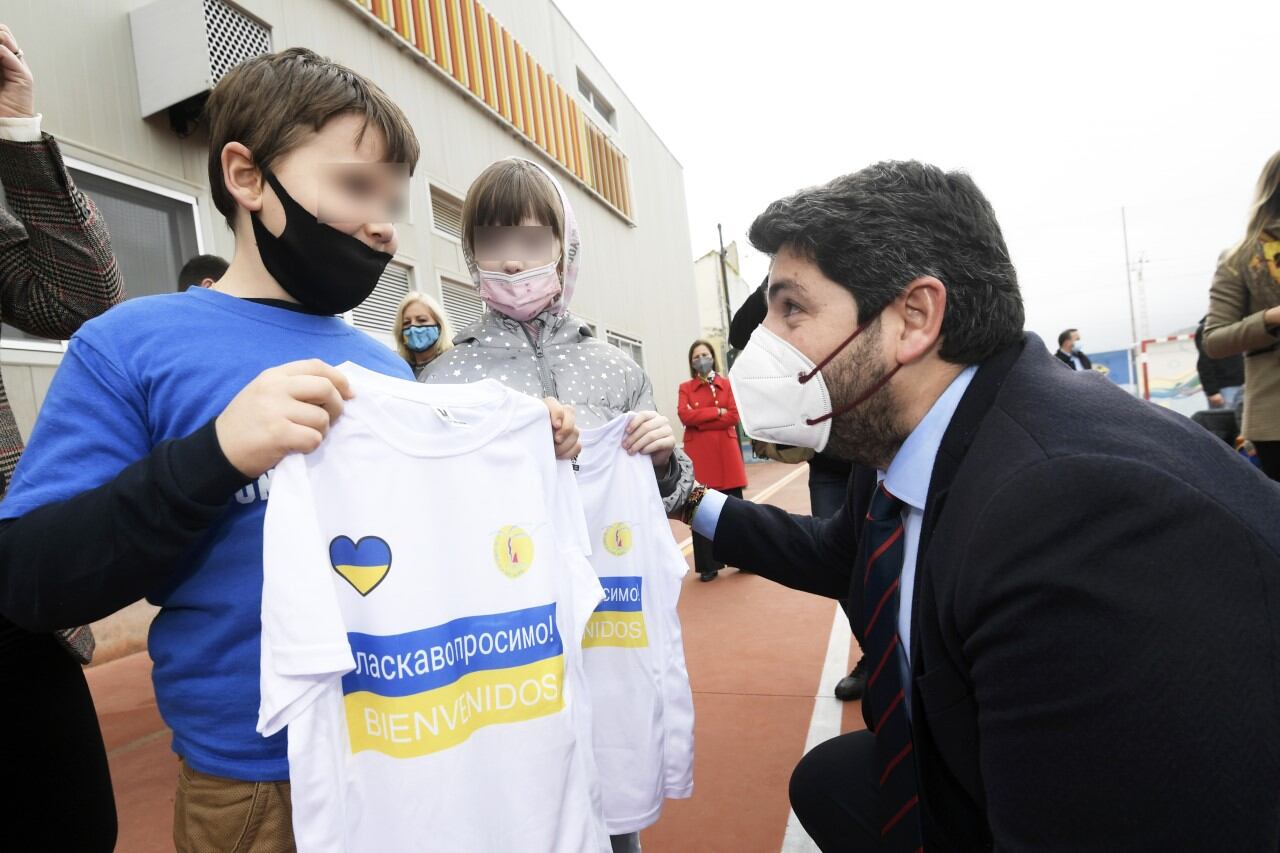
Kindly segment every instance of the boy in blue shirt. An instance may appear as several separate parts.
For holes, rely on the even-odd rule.
[[[221,79],[205,107],[210,137],[209,171],[214,202],[237,237],[234,261],[214,287],[133,300],[84,325],[70,343],[0,512],[0,612],[27,629],[45,630],[94,621],[143,596],[162,607],[148,634],[157,702],[181,761],[173,832],[177,849],[292,849],[286,742],[258,735],[262,527],[272,467],[288,453],[314,451],[352,393],[344,376],[329,365],[349,361],[405,380],[413,377],[398,355],[336,317],[366,299],[397,248],[395,228],[389,223],[319,219],[319,208],[362,212],[390,210],[408,188],[380,163],[415,167],[420,147],[405,115],[379,88],[353,72],[302,48],[247,60]],[[552,409],[558,455],[574,454],[577,440],[571,411]]]

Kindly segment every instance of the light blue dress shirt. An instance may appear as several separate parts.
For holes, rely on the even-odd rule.
[[[904,502],[904,560],[900,586],[900,600],[897,621],[902,655],[900,661],[903,672],[903,685],[910,685],[911,616],[919,541],[933,467],[942,440],[958,406],[977,370],[977,366],[969,366],[962,371],[942,393],[921,421],[906,439],[886,471],[878,472],[890,493]],[[727,496],[714,490],[708,490],[700,504],[692,524],[693,531],[713,540]]]
[[[910,685],[911,616],[920,534],[933,468],[940,445],[957,407],[977,370],[976,366],[969,366],[959,374],[936,401],[922,420],[906,439],[886,471],[880,473],[879,478],[891,494],[903,501],[904,548],[898,617],[903,685]]]

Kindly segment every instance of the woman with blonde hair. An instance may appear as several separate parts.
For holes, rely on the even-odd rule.
[[[411,367],[416,378],[423,380],[428,364],[453,347],[453,333],[446,310],[433,298],[421,292],[411,291],[403,297],[398,308],[395,326],[397,350]]]
[[[1255,445],[1263,471],[1274,480],[1280,480],[1280,151],[1269,158],[1259,179],[1244,239],[1222,255],[1210,291],[1210,305],[1203,338],[1204,351],[1213,359],[1239,354],[1245,355],[1245,390],[1242,434]]]

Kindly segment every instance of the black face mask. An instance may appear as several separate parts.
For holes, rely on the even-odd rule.
[[[270,233],[255,212],[250,215],[260,256],[266,269],[286,292],[305,307],[317,313],[338,314],[348,311],[362,303],[372,292],[393,255],[373,249],[358,239],[324,224],[294,200],[270,171],[263,169],[262,173],[280,200],[286,216],[285,228],[278,237]]]

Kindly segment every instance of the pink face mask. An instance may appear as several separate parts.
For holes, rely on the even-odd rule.
[[[479,270],[480,285],[479,290],[482,300],[493,310],[519,322],[528,322],[548,308],[562,292],[557,260],[545,265],[513,274],[508,274],[495,271]]]

